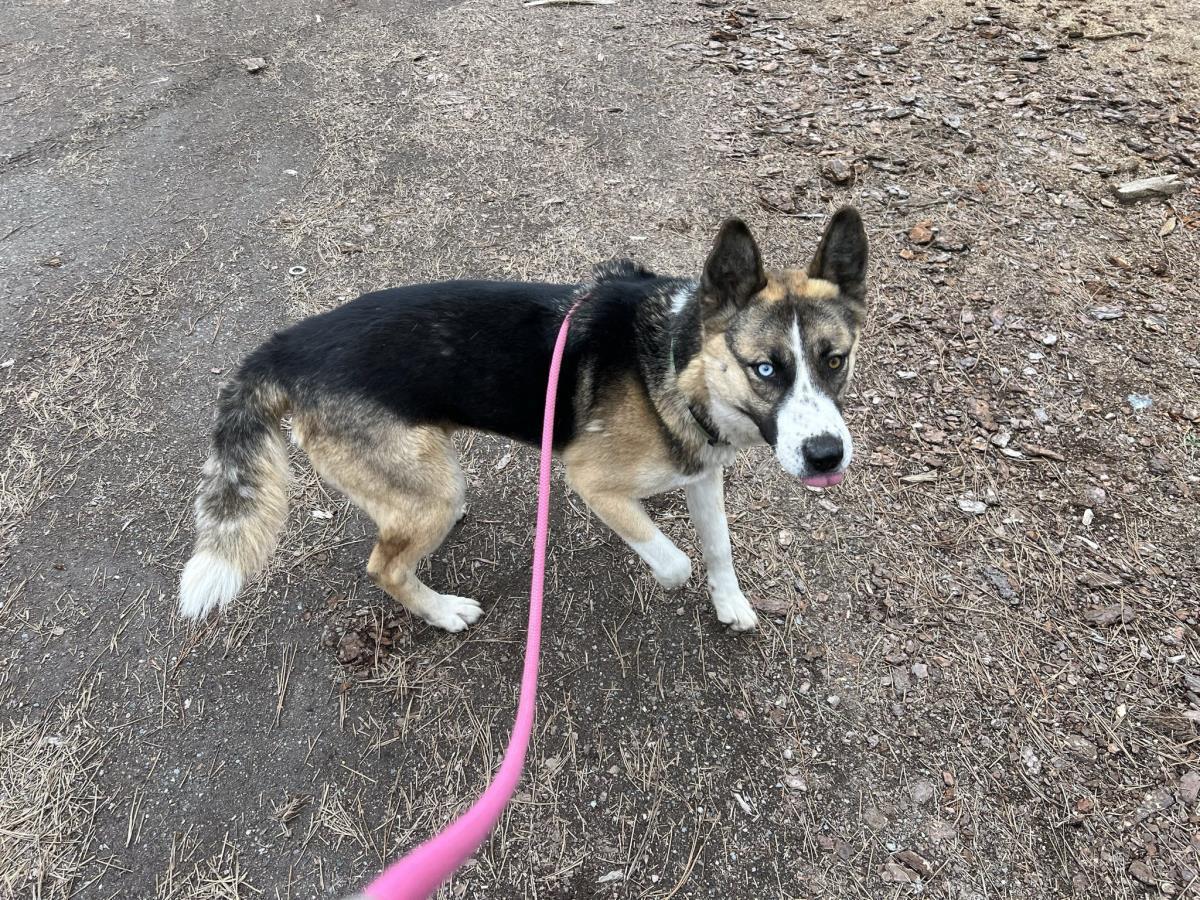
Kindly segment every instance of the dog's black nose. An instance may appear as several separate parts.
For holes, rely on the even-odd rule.
[[[824,473],[829,472],[835,469],[841,464],[844,453],[843,443],[837,436],[827,433],[808,439],[803,445],[803,455],[808,466],[813,472]]]

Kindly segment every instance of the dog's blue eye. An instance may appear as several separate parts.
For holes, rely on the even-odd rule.
[[[765,362],[758,364],[756,368],[757,373],[761,378],[768,379],[774,376],[775,370],[772,364]]]

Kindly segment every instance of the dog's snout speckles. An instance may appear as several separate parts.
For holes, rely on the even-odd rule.
[[[849,462],[851,438],[837,405],[818,385],[812,376],[798,322],[793,322],[791,338],[796,362],[794,380],[789,395],[780,407],[776,420],[776,451],[781,464],[792,474],[801,476],[833,472],[844,468]]]

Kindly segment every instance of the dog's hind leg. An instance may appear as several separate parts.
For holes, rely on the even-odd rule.
[[[417,578],[416,569],[422,559],[438,548],[463,511],[466,485],[448,431],[437,427],[408,427],[395,420],[344,430],[297,417],[301,443],[321,476],[341,490],[376,522],[379,534],[366,568],[373,581],[412,613],[430,624],[456,633],[476,621],[483,612],[477,602],[469,598],[439,594]]]

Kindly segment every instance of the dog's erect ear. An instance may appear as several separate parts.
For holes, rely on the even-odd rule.
[[[809,277],[827,280],[837,285],[841,293],[862,301],[865,297],[865,281],[868,256],[868,241],[860,214],[854,207],[842,207],[831,219],[808,269]]]
[[[709,315],[724,309],[732,309],[744,305],[750,297],[767,284],[758,247],[747,225],[739,219],[729,219],[722,224],[706,262],[701,282],[701,294],[704,312]]]

